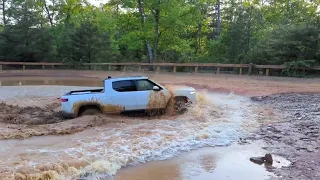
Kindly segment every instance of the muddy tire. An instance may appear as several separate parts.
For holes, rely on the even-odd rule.
[[[185,98],[183,97],[178,97],[176,98],[175,99],[174,108],[175,114],[179,114],[180,115],[186,112],[187,110],[187,103]]]
[[[87,109],[83,111],[80,115],[81,116],[88,115],[92,115],[101,114],[101,111],[97,109],[91,108],[89,109]]]

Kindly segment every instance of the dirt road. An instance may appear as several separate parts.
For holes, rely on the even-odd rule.
[[[208,74],[166,73],[154,73],[132,72],[87,71],[61,70],[49,70],[45,71],[39,70],[27,70],[25,71],[0,71],[0,78],[5,84],[5,80],[18,79],[21,81],[25,80],[58,80],[56,84],[63,83],[58,81],[62,79],[65,81],[77,83],[82,83],[82,85],[102,85],[101,81],[109,76],[141,75],[147,76],[155,80],[160,83],[169,84],[180,84],[189,85],[199,89],[207,89],[208,91],[232,93],[249,96],[258,95],[265,95],[284,92],[320,92],[320,79],[311,79],[295,78],[277,77],[255,76],[224,75]]]

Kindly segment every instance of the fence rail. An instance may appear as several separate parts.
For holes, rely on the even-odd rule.
[[[106,67],[107,65],[109,72],[112,68],[112,66],[122,67],[122,71],[126,71],[127,67],[138,67],[138,71],[141,71],[145,67],[156,67],[155,71],[161,72],[161,67],[168,67],[172,68],[172,72],[177,72],[177,68],[186,67],[190,68],[194,68],[193,72],[198,73],[200,68],[215,68],[215,74],[221,74],[221,68],[236,68],[239,75],[243,74],[244,70],[247,70],[247,74],[251,75],[254,70],[258,71],[267,76],[271,75],[270,74],[270,70],[283,70],[287,68],[283,65],[265,65],[243,64],[231,64],[209,63],[84,63],[80,66],[85,66],[89,67],[94,70],[97,70],[97,67]],[[0,71],[7,69],[3,67],[10,66],[22,66],[22,69],[25,70],[27,66],[41,66],[43,70],[47,66],[51,66],[51,69],[55,69],[55,67],[60,66],[75,66],[75,65],[60,63],[33,62],[0,62]],[[304,71],[309,70],[320,71],[320,66],[316,67],[308,68],[296,68]]]

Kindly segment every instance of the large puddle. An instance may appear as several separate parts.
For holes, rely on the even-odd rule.
[[[271,171],[275,168],[279,168],[290,165],[290,162],[283,158],[278,156],[273,156],[274,162],[272,165],[258,165],[251,162],[249,160],[252,155],[263,156],[266,152],[261,148],[266,145],[258,140],[250,144],[242,145],[236,144],[236,143],[229,146],[216,147],[212,148],[204,148],[186,153],[178,157],[169,160],[152,162],[130,168],[124,168],[115,176],[114,180],[147,180],[151,179],[164,180],[211,180],[213,179],[222,180],[226,179],[231,180],[250,180],[248,179],[261,180],[276,176]]]
[[[35,137],[23,140],[0,140],[0,176],[13,180],[14,174],[21,179],[33,178],[38,179],[73,179],[81,177],[88,178],[116,175],[116,179],[124,180],[169,179],[227,179],[233,177],[240,179],[247,179],[252,171],[256,172],[253,179],[264,179],[271,174],[259,166],[247,163],[249,154],[255,156],[259,150],[255,150],[250,146],[231,146],[199,150],[178,158],[170,159],[183,153],[205,147],[213,147],[229,145],[241,138],[248,136],[259,124],[257,117],[249,98],[230,94],[220,94],[199,92],[198,101],[186,114],[176,117],[156,117],[155,119],[131,118],[138,123],[123,123],[119,125],[105,125],[88,129],[76,134],[61,136],[47,136]],[[5,100],[27,96],[59,96],[72,89],[87,88],[85,87],[59,86],[4,86],[0,88],[1,100]],[[119,169],[145,163],[150,161],[156,161],[155,163],[138,166],[121,170],[117,176]],[[243,175],[234,176],[237,172]],[[165,161],[159,160],[172,159]]]

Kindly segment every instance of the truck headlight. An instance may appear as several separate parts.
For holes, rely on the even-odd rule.
[[[189,94],[195,94],[196,92],[197,91],[193,91],[189,92]]]

